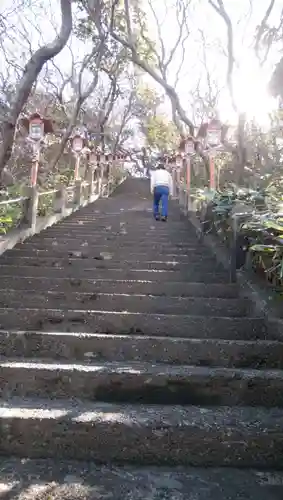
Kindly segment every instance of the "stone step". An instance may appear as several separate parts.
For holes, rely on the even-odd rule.
[[[106,215],[101,217],[94,216],[88,216],[84,218],[69,220],[63,220],[61,224],[57,224],[46,228],[42,231],[42,234],[50,233],[60,233],[60,231],[68,233],[85,232],[90,234],[94,231],[97,235],[102,232],[115,232],[113,233],[123,232],[134,233],[139,236],[145,234],[150,235],[154,234],[156,235],[167,236],[171,234],[179,235],[187,237],[194,238],[196,234],[195,228],[189,222],[175,221],[168,224],[160,224],[151,219],[143,219],[135,214],[129,213],[127,216],[123,215],[121,217],[117,216],[110,216]]]
[[[13,277],[17,276],[28,277],[40,277],[40,276],[53,278],[56,277],[61,278],[88,279],[135,280],[164,282],[177,281],[183,282],[194,281],[213,283],[227,283],[228,279],[228,272],[223,271],[221,272],[214,271],[205,273],[205,270],[191,268],[184,272],[171,270],[173,271],[142,269],[125,269],[121,268],[113,269],[96,269],[95,267],[82,269],[72,266],[64,267],[48,267],[26,266],[8,265],[0,264],[0,277]]]
[[[188,236],[187,232],[179,233],[181,232],[164,233],[162,234],[155,230],[148,232],[131,230],[121,233],[117,230],[102,230],[98,231],[93,228],[85,229],[84,231],[75,229],[71,231],[66,228],[60,230],[54,231],[47,230],[46,232],[41,232],[34,240],[45,239],[72,239],[81,238],[93,240],[93,239],[98,240],[103,238],[112,240],[117,239],[125,240],[130,239],[139,241],[143,241],[145,239],[151,240],[152,239],[156,242],[181,242],[192,243],[197,246],[198,242],[196,236]]]
[[[99,252],[96,247],[92,248],[91,245],[84,249],[72,251],[72,250],[66,252],[66,248],[61,246],[58,247],[54,246],[52,250],[52,256],[50,256],[50,250],[37,250],[36,248],[30,249],[32,248],[27,249],[23,246],[5,251],[5,254],[1,258],[0,262],[2,263],[6,262],[6,258],[12,259],[27,258],[66,258],[66,257],[79,259],[84,258],[96,259],[101,261],[111,259],[120,260],[125,261],[125,251],[108,248],[108,252]],[[196,263],[200,261],[200,255],[193,252],[186,254],[172,254],[157,252],[130,252],[127,258],[127,262],[133,263],[134,262],[159,261],[171,262],[174,261],[190,264]],[[201,260],[206,262],[215,263],[215,258],[207,251],[201,253]]]
[[[162,238],[178,237],[178,241],[181,238],[185,238],[196,239],[195,232],[190,230],[182,225],[177,228],[175,226],[167,226],[165,227],[158,224],[154,225],[145,224],[141,226],[140,221],[136,221],[127,222],[111,221],[105,220],[104,224],[97,223],[97,220],[91,220],[87,222],[75,223],[73,225],[67,224],[55,225],[48,228],[39,234],[52,236],[56,237],[61,235],[62,233],[70,236],[75,236],[83,234],[87,234],[90,236],[99,236],[102,234],[108,235],[115,234],[129,234],[137,236],[137,237],[146,236],[150,237],[155,236]]]
[[[265,339],[276,340],[276,333],[267,329],[264,318],[249,318],[213,317],[186,315],[148,314],[124,312],[92,311],[59,309],[59,304],[57,309],[17,308],[0,308],[0,330],[22,330],[23,326],[28,330],[54,331],[54,327],[59,332],[75,332],[98,333],[151,335],[194,338],[208,338],[248,340]]]
[[[142,225],[140,221],[133,217],[133,220],[129,223],[116,220],[105,218],[103,224],[99,223],[96,221],[76,222],[73,224],[65,224],[62,226],[55,225],[45,229],[40,234],[44,236],[55,237],[65,234],[69,237],[86,234],[92,237],[107,236],[116,235],[121,237],[125,237],[131,235],[141,239],[145,236],[152,238],[154,237],[167,239],[172,237],[178,241],[185,239],[186,240],[197,241],[196,230],[189,227],[183,224],[175,226],[175,224],[171,226],[154,226],[150,224]],[[38,238],[39,234],[34,236]]]
[[[125,242],[126,244],[134,242],[137,244],[144,243],[146,240],[149,246],[151,242],[157,245],[175,244],[178,243],[189,246],[198,247],[198,242],[197,238],[189,238],[185,235],[183,238],[176,234],[161,236],[153,232],[150,234],[138,234],[131,232],[124,234],[107,233],[101,234],[96,234],[92,232],[88,233],[81,233],[77,232],[71,233],[62,231],[56,235],[39,233],[39,235],[34,237],[34,242],[51,242],[55,240],[62,241],[71,241],[79,239],[86,240],[92,243],[110,242],[111,243],[116,242],[121,244]]]
[[[103,231],[120,230],[124,228],[128,231],[135,231],[136,233],[153,232],[162,235],[167,235],[175,232],[182,235],[188,236],[188,234],[193,237],[195,234],[195,228],[187,221],[171,221],[170,224],[160,224],[151,219],[143,219],[135,214],[131,213],[127,215],[120,213],[121,217],[114,215],[102,215],[88,216],[78,219],[65,219],[62,222],[44,230],[45,231],[53,231],[59,230],[74,231],[78,230],[83,231],[90,228],[96,232]]]
[[[25,291],[24,298],[24,303],[22,291],[8,289],[4,290],[0,290],[0,307],[14,308],[27,307],[42,309],[68,309],[90,311],[90,310],[101,311],[105,310],[112,311],[124,311],[136,313],[171,314],[189,314],[205,316],[226,316],[241,317],[246,316],[249,312],[249,302],[244,299],[206,298],[206,299],[194,297],[176,297],[145,295],[97,293],[88,293],[74,292],[67,295],[65,291],[61,293],[46,291],[42,295],[35,291]]]
[[[115,490],[115,500],[148,500],[152,499],[189,500],[281,500],[283,491],[283,472],[267,470],[247,470],[231,468],[170,467],[166,466],[158,467],[151,466],[145,467],[103,465],[99,466],[92,462],[81,462],[55,459],[25,460],[4,457],[0,458],[1,480],[2,491],[9,493],[12,489],[13,495],[20,494],[23,490],[28,491],[28,497],[19,496],[21,500],[81,499],[86,500],[111,499]]]
[[[194,243],[191,244],[187,242],[177,243],[172,241],[159,243],[155,241],[143,240],[139,241],[133,239],[129,240],[125,240],[115,241],[115,248],[125,249],[129,248],[144,252],[156,250],[165,250],[169,253],[173,253],[181,249],[183,254],[189,251],[199,252],[202,247]],[[25,241],[24,243],[27,248],[31,247],[39,249],[43,249],[56,247],[63,245],[69,249],[74,249],[79,247],[90,246],[104,247],[107,246],[109,251],[113,244],[112,240],[101,239],[99,242],[97,239],[92,240],[88,239],[72,238],[57,239],[52,238],[48,239],[36,241],[33,239]]]
[[[165,283],[154,281],[132,281],[95,279],[95,280],[64,278],[34,277],[30,278],[14,277],[1,277],[0,288],[0,296],[4,289],[25,290],[32,290],[38,292],[54,291],[67,293],[72,292],[97,293],[115,293],[138,294],[160,296],[183,297],[223,298],[237,298],[239,295],[238,287],[234,284],[203,283],[181,282],[169,282]]]
[[[88,254],[100,255],[101,252],[115,252],[115,255],[124,258],[126,252],[133,256],[141,254],[145,256],[156,258],[156,255],[161,256],[174,256],[179,258],[183,256],[189,259],[199,258],[200,250],[199,248],[186,248],[188,249],[177,248],[170,246],[162,246],[164,247],[156,246],[135,248],[121,247],[112,248],[111,245],[89,245],[87,242],[78,240],[68,247],[67,253],[82,252]],[[16,246],[11,250],[7,251],[4,255],[16,255],[17,253],[28,256],[32,255],[34,253],[38,254],[45,253],[50,254],[51,251],[54,255],[62,252],[66,256],[66,245],[55,242],[52,247],[44,245],[25,246],[23,243]],[[201,255],[211,257],[211,252],[206,248],[201,249]]]
[[[224,467],[279,468],[283,466],[282,444],[283,438],[283,410],[242,407],[227,407],[213,408],[152,405],[132,405],[97,403],[85,403],[68,400],[67,401],[15,399],[3,400],[0,411],[0,426],[6,431],[1,433],[0,454],[33,458],[52,457],[59,459],[94,460],[98,463],[114,463],[149,465],[183,465]]]
[[[100,244],[104,242],[117,243],[126,245],[133,244],[137,245],[146,244],[149,246],[152,244],[157,245],[173,245],[185,247],[188,246],[198,248],[199,244],[196,237],[188,237],[180,238],[179,234],[161,237],[153,233],[149,235],[145,234],[133,234],[129,233],[125,234],[104,234],[96,235],[92,233],[88,234],[82,234],[76,233],[76,236],[66,233],[66,235],[62,232],[56,236],[49,235],[49,233],[44,234],[40,233],[34,236],[27,242],[32,244],[42,243],[51,244],[55,241],[60,241],[67,244],[75,239],[78,240],[86,240],[91,244]]]
[[[109,210],[105,207],[101,207],[97,211],[98,207],[93,205],[91,211],[86,211],[80,210],[79,212],[73,213],[64,219],[63,219],[55,226],[61,227],[67,225],[79,225],[87,222],[93,225],[100,225],[102,228],[110,219],[113,223],[120,224],[129,224],[133,226],[133,220],[138,221],[142,228],[148,228],[154,226],[161,229],[159,230],[167,230],[168,227],[173,226],[173,227],[177,226],[184,230],[186,226],[180,218],[176,212],[170,223],[171,224],[161,224],[154,219],[146,210],[140,211],[128,210],[130,211]],[[193,227],[188,219],[187,224],[189,227]],[[177,214],[177,219],[175,216]]]
[[[163,364],[155,365],[151,363],[133,361],[94,363],[75,363],[71,364],[55,362],[51,363],[43,360],[12,360],[8,359],[0,362],[1,377],[0,384],[1,398],[5,399],[16,396],[26,398],[38,397],[56,399],[69,397],[77,399],[95,401],[170,405],[179,404],[183,405],[224,406],[238,406],[283,407],[283,370],[264,370],[248,369],[199,367],[183,365],[175,366]]]
[[[133,254],[140,253],[159,255],[159,251],[164,254],[187,255],[195,254],[196,255],[201,255],[204,251],[204,255],[212,255],[208,248],[204,248],[201,246],[186,244],[179,246],[174,242],[162,243],[164,242],[159,243],[155,241],[151,243],[147,240],[138,241],[133,239],[128,241],[124,240],[106,240],[108,239],[93,240],[76,238],[67,240],[67,239],[62,240],[59,238],[55,240],[45,240],[27,243],[26,249],[48,250],[52,253],[54,248],[60,250],[65,247],[65,251],[88,250],[95,251],[120,252]]]
[[[60,258],[57,256],[48,256],[43,257],[38,255],[27,257],[10,257],[4,255],[1,261],[1,265],[44,267],[59,267],[61,268],[68,267],[92,269],[112,269],[127,268],[133,270],[137,269],[174,271],[187,272],[192,266],[195,272],[196,269],[204,269],[211,270],[211,268],[217,271],[223,270],[223,266],[217,263],[214,258],[202,260],[200,255],[198,260],[193,263],[183,262],[177,260],[163,261],[165,260],[145,261],[130,261],[128,259],[115,260],[112,258],[101,259],[97,258],[88,258],[83,254],[79,257],[68,257],[68,253],[64,258]]]
[[[24,332],[18,331],[14,332],[0,331],[1,358],[7,357],[30,358],[34,359],[39,357],[47,360],[87,362],[118,361],[145,361],[149,363],[164,363],[215,367],[264,369],[262,368],[283,369],[283,343],[278,341],[260,340],[253,341],[235,340],[180,338],[128,335],[46,332]]]

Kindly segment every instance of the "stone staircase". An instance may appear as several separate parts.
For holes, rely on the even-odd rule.
[[[263,317],[252,317],[253,304],[228,282],[228,275],[207,248],[199,243],[192,227],[173,202],[168,223],[156,222],[152,219],[147,181],[129,179],[108,199],[102,199],[3,254],[0,258],[0,374],[1,401],[0,420],[0,455],[39,458],[51,457],[121,464],[218,467],[277,468],[283,467],[283,346]]]

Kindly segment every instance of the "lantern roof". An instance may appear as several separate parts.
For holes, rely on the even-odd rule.
[[[219,128],[221,131],[221,141],[224,141],[228,130],[229,126],[219,121],[221,120],[214,119],[209,122],[206,122],[200,125],[197,135],[197,139],[202,139],[206,137],[207,135],[208,128],[210,128],[214,129]]]
[[[46,117],[42,117],[39,113],[35,112],[36,113],[32,113],[28,118],[27,116],[20,118],[19,122],[28,132],[30,122],[34,120],[42,120],[44,125],[44,132],[45,134],[54,132],[54,121],[50,118]]]

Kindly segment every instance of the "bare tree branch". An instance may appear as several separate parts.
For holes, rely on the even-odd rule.
[[[139,56],[137,49],[133,40],[132,32],[131,23],[129,15],[129,4],[128,0],[124,0],[126,20],[127,20],[127,25],[129,30],[127,40],[114,31],[112,31],[112,37],[130,51],[132,60],[134,64],[138,66],[151,76],[155,81],[161,85],[170,99],[172,105],[180,117],[180,118],[189,128],[191,135],[195,134],[194,133],[194,125],[190,119],[189,119],[181,105],[180,100],[174,88],[165,81],[163,76],[158,74],[158,72]],[[113,3],[112,10],[112,19],[114,19],[115,13],[115,6]]]
[[[131,117],[130,115],[134,97],[134,93],[130,92],[128,103],[123,112],[122,117],[118,131],[112,148],[112,152],[115,154],[117,150],[118,147],[122,145],[122,143],[128,138],[125,138],[125,140],[121,142],[121,139],[122,133]]]
[[[227,84],[229,92],[232,105],[235,111],[238,112],[238,109],[235,101],[233,83],[233,73],[235,60],[234,53],[234,41],[233,26],[230,18],[225,8],[223,0],[214,0],[218,3],[216,3],[212,0],[208,0],[209,3],[224,21],[226,26],[227,32],[227,45],[228,51],[227,74]]]
[[[91,52],[84,57],[78,76],[78,83],[74,86],[77,90],[76,100],[73,106],[73,111],[68,125],[62,137],[57,153],[54,158],[51,165],[51,171],[55,168],[59,160],[63,153],[69,139],[75,126],[81,107],[86,100],[94,91],[98,82],[100,64],[104,53],[104,37],[100,42],[98,47],[94,46]],[[86,70],[90,63],[94,63],[95,67],[93,70],[93,76],[91,82],[86,87],[84,91],[82,87],[84,71]]]
[[[11,157],[17,121],[20,114],[29,96],[35,82],[39,74],[45,63],[59,53],[67,43],[72,29],[72,19],[71,0],[60,0],[62,21],[59,35],[55,37],[54,41],[38,49],[32,56],[26,65],[21,79],[16,90],[14,102],[9,114],[4,121],[2,131],[3,137],[3,141],[0,147],[0,174]]]
[[[179,32],[174,45],[170,52],[166,62],[164,60],[164,68],[166,73],[169,66],[172,61],[175,54],[181,42],[183,45],[183,51],[184,49],[184,45],[188,38],[190,34],[187,23],[187,14],[188,4],[185,2],[180,5],[182,5],[181,10],[177,9],[177,19],[179,30]],[[185,29],[186,33],[184,34]]]
[[[275,0],[270,0],[269,6],[268,7],[266,11],[258,28],[255,43],[255,52],[258,59],[260,61],[259,49],[261,40],[267,27],[267,22],[275,4]],[[260,63],[263,63],[266,59],[267,55],[266,55],[264,60]]]
[[[157,15],[154,8],[153,7],[151,0],[148,0],[148,3],[151,11],[155,20],[156,25],[158,34],[158,40],[160,44],[161,51],[160,62],[162,62],[164,64],[166,56],[165,46],[164,43],[161,30],[161,25]]]

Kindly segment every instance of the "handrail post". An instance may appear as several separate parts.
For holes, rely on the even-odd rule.
[[[181,204],[181,173],[179,168],[177,171],[176,179],[177,193],[178,202],[180,206]]]
[[[103,197],[108,197],[109,195],[109,168],[108,164],[106,164],[104,170],[104,176],[105,184],[104,188]]]
[[[187,189],[186,198],[186,215],[190,216],[189,215],[191,211],[191,199],[190,190]]]
[[[182,182],[180,190],[180,195],[179,202],[181,209],[181,210],[185,215],[186,211],[186,207],[187,203],[186,201],[187,197],[187,193],[185,184]]]
[[[37,214],[38,204],[38,190],[36,186],[31,186],[26,188],[25,192],[25,196],[28,197],[24,200],[23,213],[23,222],[33,231],[35,231],[36,225]]]
[[[88,171],[87,174],[87,181],[89,184],[89,190],[88,197],[90,201],[94,193],[94,170],[92,165],[89,165]]]
[[[108,169],[107,182],[107,197],[109,197],[112,191],[112,170],[110,162],[108,165],[107,171]]]
[[[232,283],[236,283],[237,279],[237,244],[238,224],[237,215],[233,214],[231,221],[232,235],[230,245],[230,282]]]
[[[53,209],[55,213],[60,213],[58,214],[64,215],[65,213],[67,202],[67,195],[66,186],[61,184],[55,192],[54,195]]]
[[[172,174],[173,186],[173,190],[172,197],[175,198],[176,198],[177,194],[177,177],[176,168],[173,168]]]
[[[184,205],[185,203],[184,207],[184,211],[185,215],[188,215],[189,213],[189,204],[190,206],[189,197],[189,193],[187,189],[187,187],[185,190]]]
[[[98,194],[101,198],[103,194],[103,186],[104,172],[104,168],[102,163],[99,164],[98,181]]]
[[[80,180],[76,180],[75,183],[74,189],[74,193],[73,202],[75,206],[81,206],[83,201],[82,185],[82,181]]]

